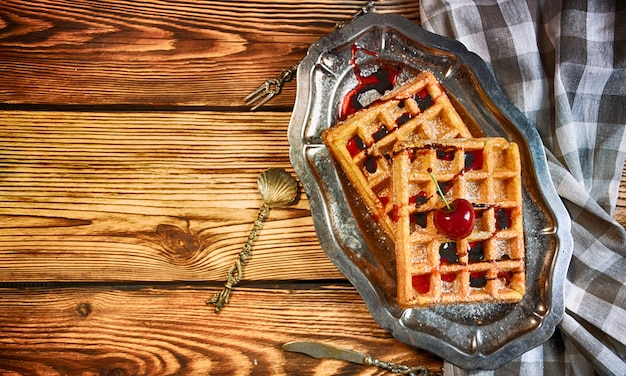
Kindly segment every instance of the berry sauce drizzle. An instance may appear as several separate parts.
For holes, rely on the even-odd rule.
[[[429,292],[430,290],[430,281],[431,275],[429,274],[426,274],[422,275],[416,275],[412,276],[412,285],[415,290],[420,294],[425,294]]]
[[[366,169],[370,174],[374,174],[377,170],[377,164],[376,160],[373,156],[369,155],[365,158],[364,163],[364,165]]]
[[[374,141],[379,141],[383,138],[388,134],[389,134],[389,130],[383,125],[381,125],[379,129],[375,132],[372,135],[372,139],[373,137]]]
[[[365,149],[367,146],[364,142],[358,135],[354,135],[354,136],[350,138],[347,142],[346,147],[352,157],[356,156],[360,151]]]
[[[487,283],[486,272],[474,272],[470,273],[470,286],[476,288],[480,288],[485,287]]]
[[[512,224],[512,214],[510,210],[505,209],[501,208],[497,208],[494,213],[496,220],[496,227],[498,230],[502,230],[510,228]]]
[[[468,259],[470,263],[483,261],[484,259],[484,246],[483,242],[471,242],[473,243],[469,243],[468,248],[469,246],[469,252]]]
[[[441,244],[439,250],[440,258],[440,262],[446,264],[459,264],[459,257],[457,253],[456,244],[455,242],[447,242]]]
[[[356,44],[351,47],[352,56],[349,62],[353,69],[358,82],[357,86],[351,90],[344,98],[341,107],[339,115],[339,120],[344,120],[351,115],[363,108],[363,106],[359,101],[361,94],[374,89],[382,95],[388,90],[392,90],[396,83],[398,75],[402,72],[403,67],[400,63],[395,64],[385,63],[375,72],[367,76],[363,75],[360,68],[356,62],[356,55],[358,51],[374,57],[378,57],[377,53],[364,49]]]
[[[464,171],[475,170],[481,170],[483,166],[484,160],[483,154],[481,150],[473,150],[469,151],[465,151],[464,164]]]
[[[433,104],[433,99],[425,88],[423,90],[414,95],[414,99],[417,103],[421,111],[423,111],[428,108]]]

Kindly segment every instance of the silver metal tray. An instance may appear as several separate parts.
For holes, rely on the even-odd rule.
[[[377,323],[401,342],[430,351],[465,369],[495,369],[548,339],[561,319],[564,311],[562,289],[572,250],[571,221],[551,182],[542,143],[536,130],[523,114],[511,104],[498,87],[490,70],[482,60],[458,42],[429,33],[401,16],[370,13],[324,37],[311,46],[298,71],[296,101],[289,128],[290,156],[292,164],[308,196],[318,238],[328,257],[357,289]],[[427,69],[435,74],[471,130],[489,136],[500,136],[519,143],[522,160],[523,207],[526,255],[527,293],[518,304],[477,304],[419,309],[400,309],[396,302],[394,246],[374,222],[339,168],[334,162],[320,138],[322,132],[337,121],[338,110],[345,95],[357,85],[353,67],[374,71],[390,64],[401,67],[400,80]],[[373,53],[358,54],[351,63],[352,48],[356,45]]]

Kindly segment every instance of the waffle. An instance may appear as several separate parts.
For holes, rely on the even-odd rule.
[[[432,73],[425,71],[388,93],[372,104],[326,130],[322,135],[323,140],[369,209],[372,215],[389,237],[394,238],[394,225],[389,215],[393,207],[391,196],[391,153],[396,141],[410,141],[420,139],[435,139],[442,140],[462,137],[468,138],[473,136],[452,105],[449,99]]]
[[[444,304],[491,302],[503,303],[519,301],[525,293],[525,261],[522,214],[520,160],[517,144],[508,142],[502,138],[475,138],[438,141],[419,141],[397,144],[393,154],[393,196],[395,204],[393,216],[396,226],[395,246],[398,290],[398,304],[402,307],[425,307]],[[454,241],[437,231],[433,219],[435,210],[445,206],[428,172],[430,168],[449,203],[458,198],[465,198],[473,205],[476,217],[472,234],[460,240]]]

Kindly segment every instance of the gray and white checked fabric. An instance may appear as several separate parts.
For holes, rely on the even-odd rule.
[[[482,375],[591,375],[626,375],[626,231],[611,218],[616,205],[621,174],[626,154],[626,7],[621,0],[566,0],[562,1],[538,0],[478,0],[474,1],[444,0],[420,0],[422,27],[435,33],[456,39],[483,58],[491,67],[498,82],[507,96],[537,126],[547,152],[551,177],[572,218],[574,253],[568,272],[564,291],[566,313],[553,338],[546,343],[522,355],[499,370],[473,372]],[[446,363],[444,373],[459,375],[472,373]]]

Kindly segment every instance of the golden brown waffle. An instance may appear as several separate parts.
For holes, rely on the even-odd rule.
[[[525,259],[522,214],[520,160],[517,144],[508,142],[502,138],[476,138],[433,141],[422,140],[396,144],[393,161],[393,192],[395,207],[392,213],[396,226],[395,244],[398,290],[398,304],[402,307],[425,307],[442,304],[489,302],[499,303],[520,301],[525,292]],[[474,228],[468,237],[454,241],[437,231],[433,218],[436,210],[445,206],[429,173],[430,168],[448,201],[463,198],[472,203],[476,217]]]
[[[473,136],[456,111],[435,77],[429,72],[423,72],[395,89],[372,104],[326,130],[321,137],[375,218],[390,237],[394,237],[394,226],[389,216],[393,207],[390,188],[391,176],[391,155],[394,144],[398,141],[409,141],[417,139],[435,139],[442,140],[460,137],[468,138]]]

